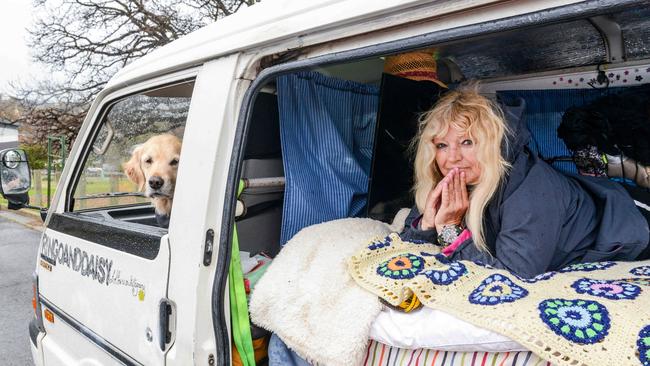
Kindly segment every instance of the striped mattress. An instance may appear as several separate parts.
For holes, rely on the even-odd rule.
[[[403,349],[390,346],[371,340],[367,349],[364,361],[362,366],[551,366],[552,364],[540,358],[531,352],[527,351],[515,352],[462,352],[442,351],[430,349]]]

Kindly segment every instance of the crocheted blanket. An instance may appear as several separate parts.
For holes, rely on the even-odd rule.
[[[474,324],[507,336],[528,348],[541,357],[557,365],[650,365],[650,261],[638,262],[603,262],[571,265],[558,271],[543,274],[531,279],[520,278],[512,273],[467,261],[451,262],[441,255],[434,244],[403,242],[397,234],[390,234],[384,238],[374,240],[350,259],[347,269],[359,285],[393,305],[397,305],[415,294],[424,305],[447,312]]]

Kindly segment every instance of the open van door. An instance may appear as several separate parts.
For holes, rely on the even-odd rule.
[[[169,262],[169,244],[167,235],[141,232],[134,235],[125,228],[107,227],[95,218],[87,219],[64,214],[54,214],[49,227],[43,235],[39,264],[44,270],[39,271],[39,290],[46,334],[42,342],[43,355],[48,365],[70,365],[91,357],[101,365],[117,364],[138,365],[164,363],[164,354],[172,340],[173,305],[166,300],[167,277]],[[103,350],[105,354],[91,350],[98,347]],[[131,244],[139,250],[127,250]],[[82,300],[91,298],[93,303]],[[78,345],[70,349],[71,344]]]
[[[76,159],[65,184],[60,184],[58,189],[66,196],[50,214],[42,240],[38,261],[37,282],[45,333],[40,345],[45,365],[93,364],[165,365],[165,355],[174,342],[176,309],[167,296],[170,261],[170,246],[168,229],[159,226],[150,199],[140,192],[143,187],[130,181],[123,172],[123,164],[129,160],[134,149],[153,135],[169,133],[181,138],[189,109],[194,82],[184,76],[183,80],[138,91],[128,90],[113,98],[109,95],[97,114],[97,123],[87,132],[85,145],[77,147]]]

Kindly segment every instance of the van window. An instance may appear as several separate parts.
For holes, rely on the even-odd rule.
[[[142,204],[147,206],[150,201],[141,191],[143,187],[129,179],[124,170],[124,164],[129,161],[133,152],[150,137],[161,134],[171,134],[182,140],[194,82],[185,82],[128,96],[113,103],[106,112],[90,148],[73,194],[73,211],[92,210]]]

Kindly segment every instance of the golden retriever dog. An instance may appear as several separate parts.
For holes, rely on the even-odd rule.
[[[181,145],[181,140],[172,134],[160,134],[152,137],[134,150],[129,161],[123,164],[124,171],[130,180],[137,184],[140,191],[144,191],[146,197],[151,198],[156,214],[168,218],[171,212]]]

